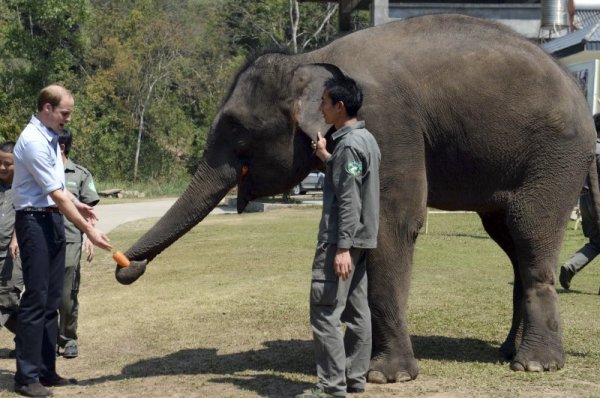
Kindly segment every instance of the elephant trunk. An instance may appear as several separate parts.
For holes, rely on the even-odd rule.
[[[191,182],[183,194],[159,221],[132,246],[124,253],[130,260],[130,265],[126,267],[117,266],[115,271],[116,279],[123,284],[131,284],[141,276],[145,271],[147,263],[159,254],[201,221],[212,211],[235,184],[237,176],[236,170],[231,165],[223,164],[216,167],[211,167],[204,158],[200,164]]]

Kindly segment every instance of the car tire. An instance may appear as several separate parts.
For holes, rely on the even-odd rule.
[[[295,185],[290,192],[293,195],[297,195],[302,194],[301,190],[299,185]]]

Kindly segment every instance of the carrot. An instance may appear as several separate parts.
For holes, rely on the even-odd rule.
[[[130,264],[130,260],[120,251],[115,251],[113,254],[113,258],[119,266],[124,267],[128,267]]]

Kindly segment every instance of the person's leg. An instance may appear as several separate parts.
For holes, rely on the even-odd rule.
[[[48,298],[45,311],[44,336],[42,347],[42,365],[40,369],[40,378],[53,379],[56,375],[56,349],[58,330],[58,308],[61,302],[64,279],[65,261],[65,241],[63,216],[59,213],[51,213],[52,222],[46,226],[45,232],[47,241],[52,242],[48,249],[49,259],[49,273]]]
[[[66,245],[65,268],[65,272],[63,292],[61,302],[59,309],[59,346],[65,349],[63,355],[68,358],[76,357],[78,353],[77,346],[77,333],[78,311],[79,306],[78,299],[78,293],[80,281],[80,272],[81,242],[68,242]]]
[[[0,326],[3,326],[16,335],[16,313],[17,313],[21,294],[23,287],[20,260],[15,261],[9,256],[0,259],[1,268],[0,275]]]
[[[318,382],[317,386],[322,390],[336,396],[346,396],[346,384],[345,373],[346,359],[341,320],[341,315],[344,309],[352,275],[347,281],[343,281],[336,276],[333,270],[333,261],[337,248],[335,244],[319,243],[317,247],[313,264],[312,274],[310,304],[310,315],[315,347],[315,355],[317,367]]]
[[[49,276],[49,257],[48,246],[43,229],[44,219],[37,217],[43,214],[17,212],[15,226],[18,242],[20,249],[25,290],[21,298],[17,318],[16,355],[16,364],[15,383],[25,385],[39,382],[42,359],[42,342],[44,338],[45,311],[47,299]]]
[[[580,196],[580,207],[582,218],[582,227],[585,235],[590,240],[571,257],[567,260],[560,270],[559,281],[563,288],[569,289],[571,280],[575,274],[587,266],[600,252],[600,232],[597,225],[594,206],[588,191]]]
[[[345,311],[342,316],[342,321],[346,322],[346,332],[344,338],[344,345],[347,358],[346,365],[346,378],[349,392],[359,392],[365,390],[366,377],[369,367],[372,346],[371,317],[368,301],[368,282],[366,273],[367,263],[367,251],[360,249],[352,249],[351,252],[354,271]]]

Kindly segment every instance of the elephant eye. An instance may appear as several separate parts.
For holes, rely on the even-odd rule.
[[[235,150],[236,154],[239,156],[246,156],[249,152],[251,141],[251,134],[238,120],[234,119],[229,119],[227,122],[227,126],[228,134],[230,138],[230,142]]]

